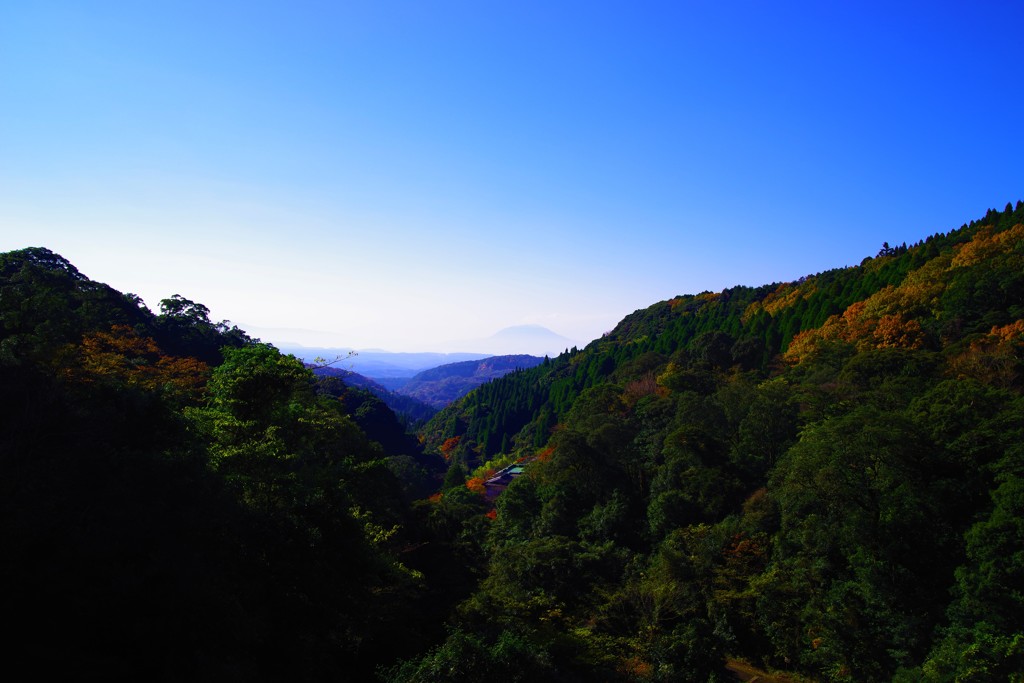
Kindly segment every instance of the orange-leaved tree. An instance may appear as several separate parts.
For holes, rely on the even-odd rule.
[[[165,355],[152,338],[140,336],[134,329],[125,325],[115,325],[107,332],[93,332],[85,335],[80,345],[65,349],[65,373],[71,380],[87,383],[111,383],[151,391],[162,391],[179,399],[194,400],[200,397],[211,371],[206,363],[190,357],[177,357]]]

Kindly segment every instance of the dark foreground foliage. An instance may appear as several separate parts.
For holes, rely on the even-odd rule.
[[[63,259],[42,248],[0,255],[0,537],[5,619],[14,628],[3,645],[14,661],[30,663],[34,679],[74,672],[101,680],[370,680],[378,664],[413,654],[430,643],[446,601],[424,602],[438,559],[418,562],[423,572],[402,561],[404,548],[424,541],[409,505],[411,491],[432,488],[429,462],[385,407],[370,396],[352,397],[330,385],[320,386],[301,363],[225,324],[211,323],[206,308],[177,296],[163,302],[161,315],[152,314],[136,299],[89,280]],[[391,449],[367,438],[360,421]]]

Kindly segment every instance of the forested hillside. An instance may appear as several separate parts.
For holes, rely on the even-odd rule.
[[[426,421],[436,413],[438,409],[416,398],[398,393],[369,378],[350,370],[326,366],[312,368],[316,376],[326,376],[338,378],[348,387],[365,390],[381,400],[407,425],[418,426]]]
[[[485,385],[437,415],[423,431],[426,442],[451,463],[445,486],[476,488],[495,466],[523,459],[526,471],[497,499],[492,525],[480,539],[486,570],[474,595],[459,607],[450,637],[438,648],[391,671],[390,680],[478,680],[512,668],[520,680],[716,680],[729,657],[823,681],[1008,681],[1024,677],[1024,373],[1024,205],[1019,202],[951,232],[881,251],[854,267],[824,272],[795,282],[676,297],[626,317],[612,332],[587,347]]]
[[[542,362],[543,358],[522,354],[517,355],[496,356],[483,359],[447,364],[420,372],[398,390],[401,394],[412,397],[439,409],[444,407],[480,385],[514,371],[534,367]]]
[[[0,254],[0,571],[8,589],[3,613],[16,630],[4,644],[40,678],[82,675],[134,680],[357,681],[733,681],[725,663],[739,660],[798,681],[1021,681],[1024,675],[1024,206],[1020,204],[912,245],[886,246],[857,265],[790,282],[681,296],[633,313],[600,340],[481,385],[410,436],[383,402],[337,377],[316,377],[300,361],[210,318],[204,305],[173,295],[154,314],[139,299],[89,279],[61,256],[40,247]],[[514,462],[518,478],[489,489],[490,475]]]

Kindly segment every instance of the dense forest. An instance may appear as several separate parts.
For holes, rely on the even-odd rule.
[[[725,664],[742,662],[788,681],[1021,681],[1024,669],[1024,202],[961,227],[909,245],[885,246],[862,263],[789,282],[680,296],[636,312],[592,344],[490,381],[434,416],[414,438],[379,399],[334,377],[316,377],[302,363],[224,323],[214,323],[203,305],[173,295],[151,313],[139,299],[88,279],[63,258],[41,247],[0,254],[0,361],[2,402],[0,527],[6,615],[17,630],[7,646],[42,673],[69,670],[156,680],[557,681],[735,681]],[[499,496],[489,495],[486,480],[512,462],[523,470]]]
[[[348,387],[365,390],[380,399],[400,419],[407,429],[415,430],[435,415],[438,409],[412,396],[404,395],[388,388],[377,381],[348,369],[334,367],[327,362],[319,365],[313,364],[312,369],[316,376],[331,376],[339,379]]]
[[[398,389],[399,393],[419,400],[437,409],[443,408],[478,386],[516,370],[534,367],[542,362],[543,358],[522,354],[518,355],[495,356],[482,359],[447,364],[419,372]]]

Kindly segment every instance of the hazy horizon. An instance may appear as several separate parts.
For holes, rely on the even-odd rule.
[[[529,325],[504,328],[486,337],[458,340],[446,340],[434,342],[432,346],[414,349],[393,349],[377,347],[353,347],[335,343],[338,335],[320,330],[277,328],[264,328],[247,324],[243,321],[234,323],[252,336],[286,350],[297,348],[398,354],[411,353],[502,355],[525,354],[539,356],[555,356],[574,346],[582,348],[592,340],[575,340],[561,336],[555,331],[542,326]],[[534,327],[535,333],[502,335],[511,331],[524,330]],[[304,343],[295,339],[305,339]]]
[[[1024,17],[1021,3],[702,3],[425,3],[132,3],[7,3],[0,18],[0,251],[43,245],[67,258],[89,277],[141,296],[152,309],[175,293],[207,305],[216,320],[244,321],[255,328],[321,331],[338,346],[409,351],[436,350],[448,342],[483,339],[508,326],[538,324],[586,345],[631,312],[675,295],[786,280],[858,263],[885,243],[913,242],[1024,198],[1019,50],[1011,36]]]

